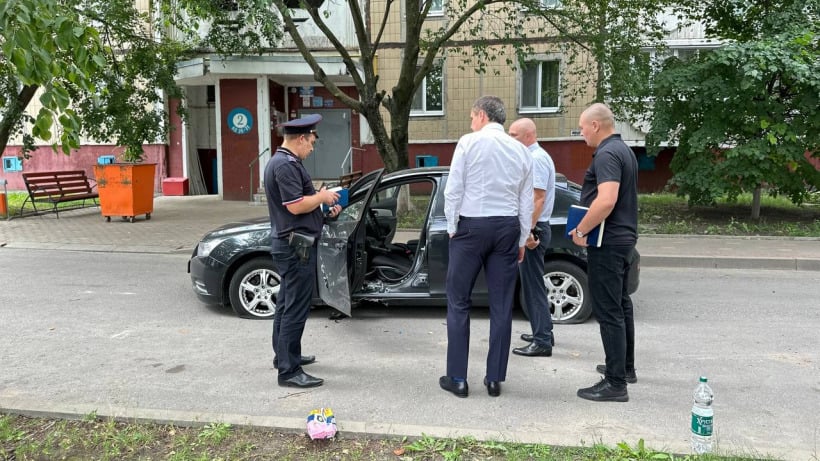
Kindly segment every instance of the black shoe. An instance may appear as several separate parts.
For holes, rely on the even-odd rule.
[[[523,340],[527,342],[533,342],[534,338],[532,334],[523,334],[519,337]],[[552,335],[551,338],[551,346],[555,346],[555,342],[554,335]]]
[[[468,395],[468,385],[466,381],[458,382],[454,381],[451,377],[447,376],[442,376],[439,381],[440,387],[443,389],[452,393],[458,397],[462,398],[466,398]]]
[[[634,369],[632,370],[627,370],[625,375],[625,379],[627,383],[633,384],[637,383],[637,379],[636,374]],[[602,375],[606,375],[606,367],[603,363],[596,366],[596,371]]]
[[[329,315],[328,319],[332,320],[336,320],[343,319],[349,317],[349,316],[339,311],[334,309]]]
[[[303,372],[290,378],[285,379],[281,378],[278,378],[278,385],[286,387],[290,387],[307,388],[319,386],[323,384],[323,379],[312,376]]]
[[[311,355],[309,356],[300,356],[300,366],[302,366],[314,363],[316,359],[315,356]],[[273,363],[273,367],[278,370],[278,358],[274,358]]]
[[[538,345],[533,342],[526,346],[513,349],[513,353],[518,355],[534,357],[532,356],[543,356],[548,357],[552,355],[552,348]]]
[[[495,397],[499,396],[501,392],[501,387],[500,382],[496,381],[488,381],[485,377],[484,384],[486,387],[489,395]]]
[[[581,398],[593,401],[603,401],[626,402],[629,400],[628,393],[626,387],[620,389],[613,386],[604,378],[600,382],[588,388],[582,388],[577,391],[577,396]]]

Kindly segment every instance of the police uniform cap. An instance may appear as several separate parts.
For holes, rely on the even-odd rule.
[[[318,114],[311,114],[300,118],[279,124],[276,126],[282,128],[284,134],[305,134],[309,133],[315,129],[317,124],[322,120],[322,116]]]

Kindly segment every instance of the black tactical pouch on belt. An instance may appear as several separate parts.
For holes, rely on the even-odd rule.
[[[288,243],[294,250],[299,257],[303,262],[309,260],[310,249],[313,245],[315,241],[314,237],[296,232],[291,232],[288,238]]]

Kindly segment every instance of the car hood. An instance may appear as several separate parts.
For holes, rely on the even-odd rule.
[[[267,217],[258,217],[256,218],[248,218],[250,219],[225,224],[205,234],[202,240],[206,240],[214,238],[218,238],[247,233],[259,231],[266,231],[270,229],[270,219]]]

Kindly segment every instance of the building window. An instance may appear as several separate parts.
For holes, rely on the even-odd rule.
[[[560,0],[538,0],[538,2],[534,4],[525,6],[526,5],[520,5],[521,11],[527,14],[539,14],[543,12],[540,10],[553,9],[561,9],[563,5]]]
[[[442,16],[444,12],[443,9],[443,0],[426,0],[419,2],[422,10],[428,1],[430,3],[430,7],[428,12],[428,16]]]
[[[521,72],[521,89],[520,112],[553,112],[559,110],[560,96],[560,61],[556,60],[549,61],[532,61],[526,63]]]
[[[424,79],[421,86],[417,90],[412,103],[410,116],[420,116],[443,115],[443,62],[440,61],[435,64]]]
[[[667,61],[674,58],[685,62],[698,59],[698,57],[710,52],[713,48],[704,48],[688,47],[684,48],[674,47],[670,47],[662,51],[652,50],[647,50],[639,55],[628,58],[630,68],[625,70],[646,83],[646,90],[651,92],[655,76],[659,73]]]
[[[685,48],[679,47],[670,47],[660,52],[655,50],[649,50],[644,53],[644,59],[646,59],[651,69],[652,73],[657,73],[666,61],[673,57],[685,62],[697,59],[699,56],[709,52],[712,48],[703,48],[689,47]]]
[[[221,10],[226,11],[234,12],[239,10],[239,6],[237,0],[219,0],[216,4]]]

